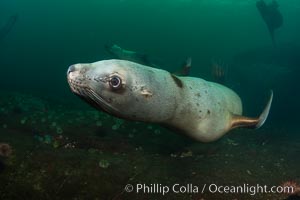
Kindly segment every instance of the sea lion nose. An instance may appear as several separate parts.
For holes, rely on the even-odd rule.
[[[72,65],[68,68],[67,73],[67,74],[71,74],[70,73],[75,71],[75,65]]]

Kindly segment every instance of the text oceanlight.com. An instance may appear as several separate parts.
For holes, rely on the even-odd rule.
[[[260,193],[290,193],[290,194],[294,192],[294,188],[291,186],[270,186],[257,184],[255,185],[244,184],[237,186],[229,186],[213,184],[206,184],[199,186],[200,185],[188,184],[184,185],[180,184],[176,184],[169,186],[161,184],[137,184],[133,185],[128,183],[125,187],[125,192],[134,192],[138,194],[160,194],[165,195],[169,193],[188,194],[207,193],[234,194],[245,194],[254,195]]]

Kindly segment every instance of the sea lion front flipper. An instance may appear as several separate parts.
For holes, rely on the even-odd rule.
[[[265,122],[268,116],[271,106],[273,98],[273,92],[271,89],[271,94],[268,102],[266,106],[263,111],[258,118],[251,118],[243,116],[233,114],[232,117],[231,128],[229,129],[233,129],[239,127],[252,128],[256,129],[261,127]]]

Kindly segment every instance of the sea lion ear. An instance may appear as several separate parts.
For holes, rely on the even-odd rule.
[[[148,99],[149,97],[150,99],[153,95],[153,92],[152,92],[146,88],[144,87],[142,87],[140,93],[141,95]]]

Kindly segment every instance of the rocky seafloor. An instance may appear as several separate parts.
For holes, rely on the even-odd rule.
[[[287,129],[287,127],[278,125],[274,126],[269,122],[263,128],[256,130],[237,129],[216,142],[206,144],[193,141],[188,138],[171,132],[156,125],[136,122],[129,122],[115,118],[90,108],[85,109],[69,108],[65,106],[37,96],[18,93],[10,93],[0,96],[0,199],[128,199],[195,199],[199,200],[222,199],[300,199],[295,190],[294,194],[280,193],[264,193],[260,192],[254,195],[237,193],[226,193],[203,191],[196,191],[195,187],[201,188],[205,185],[215,184],[221,186],[259,185],[276,186],[292,185],[300,191],[300,138],[297,134],[298,129]],[[159,188],[167,185],[170,189],[174,184],[178,184],[186,191],[178,193],[171,191],[164,195],[154,190],[146,192],[140,191],[126,192],[124,189],[127,184],[145,184],[150,187],[155,185]],[[6,145],[1,154],[1,143]]]

